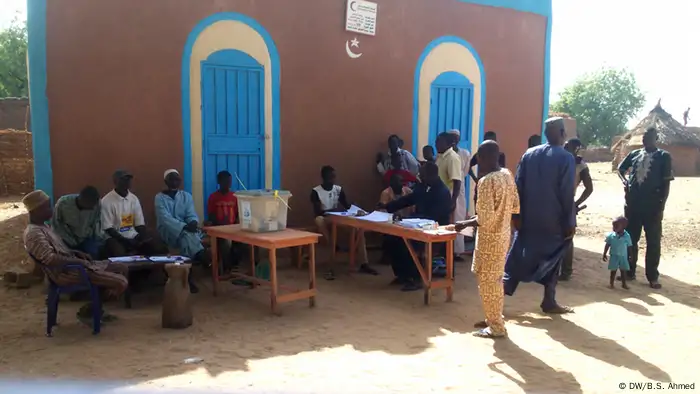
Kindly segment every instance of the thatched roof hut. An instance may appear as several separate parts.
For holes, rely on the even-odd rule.
[[[633,129],[620,138],[612,147],[613,157],[613,168],[616,168],[619,163],[631,151],[642,147],[642,136],[647,129],[651,127],[657,129],[659,139],[658,144],[660,148],[668,151],[672,155],[674,173],[678,176],[692,176],[700,174],[700,136],[677,121],[658,104],[657,104],[643,120]]]

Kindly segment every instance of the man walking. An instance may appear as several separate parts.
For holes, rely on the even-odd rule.
[[[481,329],[473,334],[479,337],[490,338],[507,336],[502,314],[503,314],[504,291],[502,281],[505,263],[511,236],[511,216],[520,212],[519,199],[516,186],[511,173],[498,165],[499,149],[497,142],[486,140],[478,149],[480,178],[479,183],[481,194],[477,202],[478,217],[455,224],[455,230],[460,231],[469,226],[479,226],[479,232],[476,241],[472,271],[476,274],[479,290],[486,319],[476,323],[474,327]]]
[[[575,218],[574,195],[575,164],[574,157],[562,147],[566,137],[563,118],[549,118],[545,123],[545,133],[548,143],[528,149],[523,156],[518,166],[515,179],[521,204],[521,213],[515,221],[517,231],[507,259],[504,278],[505,294],[512,296],[520,282],[536,282],[544,285],[544,295],[541,307],[544,312],[556,314],[571,313],[572,309],[558,304],[555,297],[559,271],[564,255],[571,246],[571,240],[575,232]]]
[[[646,251],[645,265],[646,277],[651,288],[660,289],[658,266],[660,261],[662,224],[663,214],[670,189],[670,182],[674,179],[671,155],[667,152],[657,148],[658,135],[656,129],[648,128],[643,136],[643,148],[630,152],[620,164],[618,168],[619,175],[625,187],[625,215],[629,221],[627,229],[632,239],[632,246],[628,253],[630,269],[627,273],[627,280],[635,280],[638,257],[638,244],[641,234],[641,230],[644,229],[647,246]],[[629,178],[625,177],[629,171]]]

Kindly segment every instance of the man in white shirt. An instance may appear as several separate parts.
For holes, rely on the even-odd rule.
[[[459,189],[459,195],[456,204],[454,214],[454,221],[457,222],[463,221],[467,219],[467,200],[466,196],[467,192],[464,181],[468,173],[471,155],[467,149],[461,148],[458,145],[461,139],[461,134],[459,130],[453,129],[448,132],[453,138],[453,150],[457,153],[461,160],[462,182]],[[459,261],[463,260],[461,255],[465,253],[465,241],[463,235],[458,235],[454,244],[454,250],[455,258]]]
[[[117,170],[113,175],[114,189],[105,195],[101,201],[101,217],[102,227],[107,237],[105,246],[107,255],[111,257],[131,255],[135,254],[142,255],[149,255],[168,254],[168,249],[164,244],[148,234],[146,227],[141,205],[139,200],[130,190],[133,175],[124,170]]]

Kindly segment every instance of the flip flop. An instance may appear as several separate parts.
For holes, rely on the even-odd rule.
[[[562,306],[558,305],[554,307],[547,309],[543,309],[543,312],[549,314],[565,314],[574,313],[573,309],[567,306]]]
[[[481,338],[494,339],[500,339],[504,338],[508,335],[507,334],[499,335],[494,334],[491,330],[490,328],[486,328],[479,330],[472,333],[473,336]]]
[[[656,282],[652,282],[648,285],[653,289],[657,289],[657,290],[662,288],[662,285],[660,283]]]

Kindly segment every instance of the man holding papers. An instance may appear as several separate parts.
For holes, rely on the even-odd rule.
[[[342,187],[336,184],[336,174],[333,167],[327,165],[321,168],[322,183],[312,189],[310,197],[315,216],[315,222],[319,231],[329,246],[331,243],[330,236],[328,231],[330,223],[326,221],[324,215],[334,212],[343,212],[348,210],[353,206],[349,202]],[[374,275],[379,273],[368,265],[368,258],[364,235],[359,240],[359,249],[361,261],[359,272]],[[332,268],[325,275],[326,280],[334,280],[336,277]]]
[[[384,209],[388,212],[393,213],[409,207],[416,207],[411,217],[432,220],[441,225],[449,225],[452,208],[452,196],[446,185],[440,180],[438,168],[435,163],[428,162],[421,167],[420,174],[421,183],[417,185],[412,193],[386,204],[379,203],[378,209]],[[397,237],[387,237],[385,251],[390,257],[392,261],[392,268],[396,277],[392,284],[402,285],[402,291],[412,291],[422,289],[422,284],[419,273],[403,240]],[[414,247],[418,253],[423,247],[422,243],[415,243]]]

